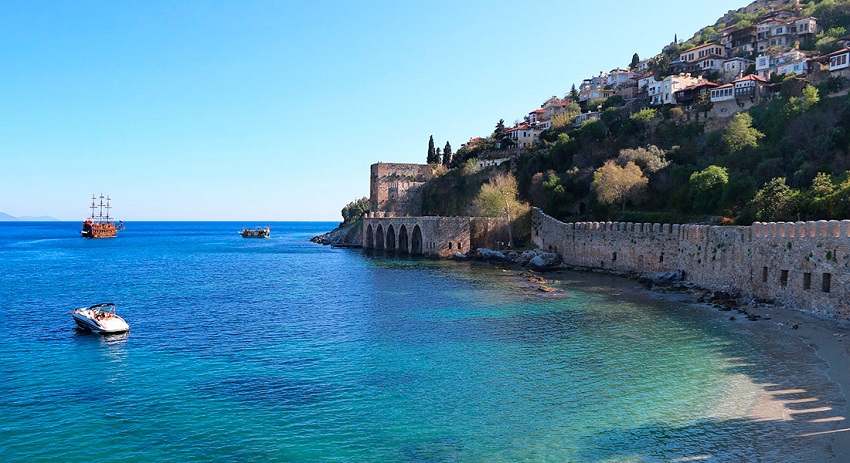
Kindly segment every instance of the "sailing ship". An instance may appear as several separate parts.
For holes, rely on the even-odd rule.
[[[108,238],[115,237],[120,230],[124,230],[123,222],[119,220],[117,224],[111,220],[109,213],[111,208],[109,196],[101,194],[99,198],[99,203],[96,203],[97,198],[93,193],[91,207],[91,216],[83,221],[82,225],[81,236],[87,238]],[[107,201],[104,205],[104,199]]]
[[[266,226],[265,228],[259,227],[253,229],[245,228],[241,231],[239,233],[242,237],[247,238],[270,238],[270,226]]]

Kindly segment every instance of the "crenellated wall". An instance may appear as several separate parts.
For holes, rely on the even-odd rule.
[[[494,247],[499,242],[507,242],[506,220],[502,219],[470,217],[398,217],[391,213],[367,213],[363,221],[363,249],[382,250],[404,254],[421,255],[436,257],[451,257],[457,252],[465,253],[479,247]]]
[[[844,319],[850,318],[850,220],[784,223],[756,223],[751,226],[721,226],[607,222],[562,223],[535,208],[533,213],[532,239],[540,248],[557,252],[565,263],[572,265],[649,274],[662,272],[683,271],[686,280],[707,288],[740,293],[745,296],[769,299],[815,313],[835,316]]]

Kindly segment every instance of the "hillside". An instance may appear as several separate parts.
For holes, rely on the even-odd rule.
[[[456,215],[472,210],[478,191],[493,171],[509,172],[518,180],[518,198],[563,220],[620,220],[637,221],[747,223],[754,221],[835,219],[850,217],[850,102],[847,73],[830,68],[829,54],[847,44],[846,30],[850,27],[850,0],[771,1],[761,0],[725,15],[689,39],[667,45],[657,57],[630,63],[645,74],[617,68],[604,80],[591,77],[560,99],[553,97],[511,129],[499,123],[491,135],[472,138],[447,164],[451,169],[426,185],[426,215]],[[726,43],[725,59],[753,64],[731,76],[679,59],[687,50]],[[681,80],[680,88],[693,89],[691,103],[666,100],[656,100],[651,86]],[[788,24],[781,41],[758,38],[755,31],[769,29],[776,24]],[[500,167],[474,168],[478,159],[508,158]],[[752,33],[752,45],[734,43],[735,32]],[[791,24],[817,23],[816,30],[796,33]],[[787,56],[801,64],[793,73],[781,66]],[[763,56],[780,64],[760,67],[757,74],[755,59]],[[733,99],[711,90],[728,88],[735,90]],[[632,83],[647,78],[647,87],[641,88]]]

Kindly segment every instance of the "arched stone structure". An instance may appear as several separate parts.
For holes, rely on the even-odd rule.
[[[365,217],[363,226],[364,248],[390,251],[413,255],[423,255],[433,257],[451,257],[458,252],[467,252],[482,247],[497,248],[499,244],[508,241],[507,222],[503,219],[467,217],[398,217],[377,213],[370,213]],[[370,240],[370,227],[373,232]]]
[[[385,250],[385,241],[383,225],[378,223],[375,235],[375,244],[374,248],[377,250]]]
[[[423,253],[423,239],[421,229],[417,223],[413,228],[411,239],[410,253],[415,255]]]
[[[371,224],[368,225],[364,234],[364,238],[363,247],[366,249],[372,249],[375,247],[374,234],[373,229]]]
[[[389,224],[387,228],[386,235],[386,250],[394,252],[396,249],[396,237],[395,230],[393,224]]]
[[[410,252],[408,241],[408,234],[406,226],[402,224],[399,229],[398,236],[398,251],[406,254]]]

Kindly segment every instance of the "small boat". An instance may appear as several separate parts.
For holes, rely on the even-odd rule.
[[[238,233],[244,238],[270,238],[270,226],[264,227],[266,228],[258,227],[253,229],[245,228]]]
[[[89,307],[79,308],[72,312],[69,312],[78,326],[82,329],[98,333],[119,333],[129,331],[129,326],[125,320],[116,314],[115,303],[101,303]]]
[[[87,238],[108,238],[115,237],[120,230],[124,230],[124,226],[123,222],[119,220],[117,224],[110,219],[109,212],[111,208],[109,196],[101,194],[99,204],[96,204],[96,196],[92,194],[91,216],[83,221],[81,236]],[[95,212],[99,207],[99,213],[95,216]],[[104,205],[104,197],[107,201]],[[104,209],[106,213],[104,216]]]

